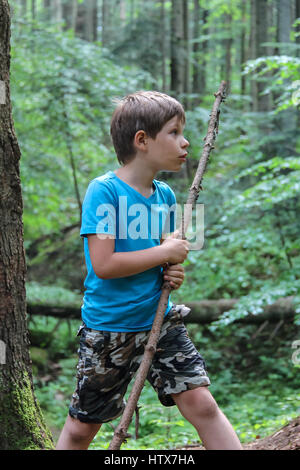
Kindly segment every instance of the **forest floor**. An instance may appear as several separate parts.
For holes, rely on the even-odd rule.
[[[261,439],[258,437],[255,441],[248,443],[243,444],[243,449],[246,450],[300,450],[300,416],[283,427],[271,435],[267,437]],[[203,446],[188,446],[180,448],[183,450],[205,450]]]

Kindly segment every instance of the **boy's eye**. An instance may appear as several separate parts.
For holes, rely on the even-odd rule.
[[[178,133],[178,130],[176,129],[174,129],[170,132],[176,134]]]

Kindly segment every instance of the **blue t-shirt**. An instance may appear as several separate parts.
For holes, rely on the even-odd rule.
[[[87,270],[87,274],[84,285],[85,291],[82,308],[82,319],[89,328],[107,331],[129,332],[150,330],[154,319],[161,293],[163,279],[162,274],[162,268],[158,266],[140,273],[126,277],[110,279],[101,279],[94,273],[89,254],[87,234],[111,234],[115,240],[115,252],[126,252],[142,250],[159,245],[163,233],[172,233],[175,229],[176,199],[173,190],[165,183],[157,180],[153,180],[154,190],[151,196],[147,198],[123,181],[114,172],[110,171],[104,175],[94,179],[90,182],[84,200],[82,210],[82,223],[80,235],[84,237],[84,250]],[[169,298],[165,314],[169,312],[172,304]]]

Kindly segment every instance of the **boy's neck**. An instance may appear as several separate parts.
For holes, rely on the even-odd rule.
[[[135,158],[135,159],[123,166],[117,169],[115,173],[119,178],[142,193],[146,193],[146,197],[153,192],[153,180],[155,177],[157,172],[153,169],[148,167],[140,160]]]

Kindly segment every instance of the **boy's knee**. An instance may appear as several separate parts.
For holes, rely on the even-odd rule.
[[[219,409],[217,404],[212,395],[207,395],[203,400],[199,400],[198,403],[195,408],[195,413],[201,418],[214,418],[217,413]]]
[[[212,418],[218,413],[219,409],[217,404],[215,400],[209,391],[206,387],[199,387],[193,390],[189,390],[178,395],[174,395],[173,397],[180,410],[185,417],[189,420],[195,418],[205,419]]]
[[[79,419],[72,418],[68,415],[67,424],[67,430],[72,441],[74,442],[91,441],[94,437],[100,428],[102,424],[90,423],[84,423],[78,420]]]

